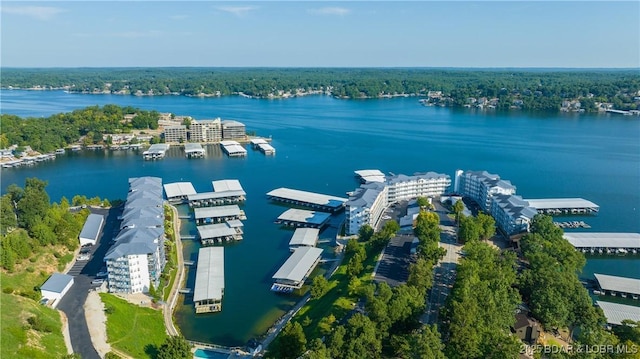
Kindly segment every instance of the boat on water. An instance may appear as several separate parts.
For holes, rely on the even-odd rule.
[[[59,148],[61,149],[56,149],[55,152],[55,154],[65,154],[65,152],[66,152],[64,148]]]

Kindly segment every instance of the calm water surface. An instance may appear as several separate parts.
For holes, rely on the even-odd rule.
[[[358,186],[352,172],[359,169],[379,169],[385,172],[409,174],[429,170],[453,175],[456,169],[483,170],[499,174],[517,186],[519,194],[526,198],[563,197],[583,197],[600,205],[600,213],[593,217],[573,217],[593,225],[590,231],[640,232],[640,118],[625,116],[501,113],[465,111],[420,106],[415,98],[356,101],[346,101],[320,96],[281,100],[260,100],[231,97],[220,98],[148,97],[67,94],[60,91],[0,91],[1,113],[40,117],[94,105],[115,104],[191,116],[200,119],[219,117],[239,120],[262,136],[272,136],[277,155],[270,158],[250,149],[246,159],[226,158],[217,147],[208,147],[206,160],[186,160],[179,149],[171,149],[164,161],[144,162],[139,154],[120,152],[88,151],[60,156],[54,161],[27,168],[2,170],[2,189],[13,182],[22,186],[26,177],[38,177],[49,181],[48,191],[54,201],[77,194],[124,199],[127,189],[127,177],[160,176],[164,182],[191,181],[198,192],[211,191],[211,180],[238,178],[247,192],[245,234],[243,242],[225,246],[226,287],[222,313],[195,317],[190,300],[179,305],[176,315],[178,324],[187,338],[229,345],[242,345],[249,339],[260,335],[293,304],[290,299],[270,293],[270,277],[288,257],[287,243],[293,231],[278,228],[272,221],[287,208],[266,201],[265,193],[282,186],[341,196]],[[595,272],[640,278],[640,259],[589,258],[583,275],[589,277]],[[196,259],[198,244],[185,239],[185,258]],[[182,234],[195,234],[193,223],[183,223]],[[334,234],[329,228],[320,237],[329,238]],[[192,272],[186,285],[192,285],[195,276]]]

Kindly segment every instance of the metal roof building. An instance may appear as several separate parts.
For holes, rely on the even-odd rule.
[[[210,222],[216,223],[226,221],[237,219],[246,219],[242,210],[236,205],[228,205],[226,206],[210,207],[194,208],[194,215],[197,223],[202,224]]]
[[[204,157],[205,153],[205,151],[202,146],[198,143],[186,143],[184,148],[186,157],[193,158],[199,158]]]
[[[321,248],[309,247],[300,247],[295,250],[287,260],[273,276],[275,282],[271,289],[275,291],[287,291],[287,288],[291,290],[302,287],[306,279],[313,270],[319,261],[323,251]]]
[[[596,303],[603,311],[608,323],[615,325],[621,325],[623,320],[628,319],[636,322],[640,320],[640,307],[633,306],[614,303],[601,301],[596,301]]]
[[[598,205],[590,201],[580,198],[551,198],[547,199],[526,199],[530,206],[536,209],[540,213],[553,214],[570,213],[574,214],[585,213],[596,213],[599,209]]]
[[[175,183],[169,183],[164,185],[164,189],[166,197],[169,201],[180,201],[186,199],[190,195],[197,193],[191,182],[177,182]]]
[[[170,145],[168,144],[153,144],[147,150],[143,152],[143,158],[146,159],[159,159],[164,157],[166,152],[170,147]]]
[[[246,193],[242,190],[243,191],[233,191],[215,192],[211,192],[199,193],[187,196],[187,199],[191,207],[204,207],[225,205],[236,204],[241,202],[245,200]]]
[[[297,228],[294,233],[289,243],[290,250],[292,251],[296,248],[302,246],[307,246],[312,247],[316,246],[318,239],[319,233],[319,229],[315,228]]]
[[[243,232],[242,229],[243,225],[241,221],[237,220],[234,220],[223,223],[219,223],[200,226],[197,227],[198,232],[202,245],[213,244],[224,241],[237,240],[241,240]]]
[[[344,204],[348,200],[344,198],[316,193],[298,190],[286,188],[278,188],[267,193],[268,198],[278,201],[300,205],[322,210],[336,211],[342,209]]]
[[[296,209],[289,209],[282,214],[277,218],[276,223],[297,227],[310,227],[319,228],[325,225],[329,221],[330,217],[330,213],[310,211],[306,210]]]
[[[360,179],[362,183],[373,182],[385,182],[386,178],[384,174],[379,170],[356,170],[358,171],[354,171],[355,175]]]
[[[222,141],[221,140],[220,145],[226,154],[231,157],[237,157],[246,156],[247,152],[245,148],[237,142],[235,141],[228,140],[226,141]]]
[[[640,248],[640,233],[627,233],[621,232],[617,233],[597,232],[579,232],[564,232],[564,238],[567,239],[575,248],[613,248],[617,249],[621,248],[626,249],[636,249]]]
[[[79,236],[80,245],[90,244],[93,245],[95,244],[101,232],[104,221],[104,216],[102,215],[91,213],[87,218],[85,223]]]
[[[221,311],[222,307],[222,300],[225,286],[224,279],[224,247],[207,247],[199,249],[193,301],[194,301],[196,313],[203,313]]]
[[[619,293],[624,295],[629,294],[637,296],[640,295],[640,279],[629,278],[625,277],[614,276],[596,273],[593,273],[601,289],[606,291],[610,291],[612,295]]]
[[[74,283],[74,277],[69,275],[60,273],[53,273],[47,280],[40,288],[42,296],[50,301],[50,305],[54,308],[56,307],[60,299],[64,296]]]

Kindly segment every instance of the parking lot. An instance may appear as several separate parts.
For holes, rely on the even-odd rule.
[[[384,251],[381,259],[377,265],[374,276],[374,281],[383,281],[393,287],[406,282],[408,278],[409,274],[408,268],[411,263],[410,249],[414,237],[413,234],[399,234],[391,239]],[[379,228],[382,228],[387,221],[392,220],[399,222],[399,218],[406,214],[407,201],[404,201],[396,205],[390,206],[383,215]]]

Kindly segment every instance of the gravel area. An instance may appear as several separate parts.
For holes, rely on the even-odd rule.
[[[104,311],[104,306],[97,291],[90,291],[84,305],[85,314],[91,338],[92,343],[101,358],[104,358],[107,353],[111,351],[111,346],[107,343],[106,326],[106,315]]]

